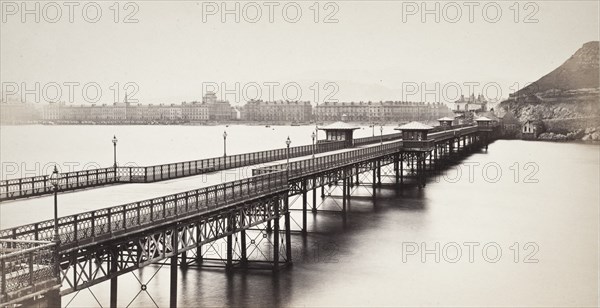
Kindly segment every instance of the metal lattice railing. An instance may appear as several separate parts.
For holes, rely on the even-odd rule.
[[[135,230],[170,222],[190,216],[202,213],[269,194],[273,194],[287,189],[287,174],[283,171],[271,173],[184,192],[97,210],[58,218],[58,229],[61,249],[71,247],[104,237],[118,235]],[[5,239],[34,240],[48,240],[53,238],[54,230],[53,219],[0,231],[0,238]]]
[[[243,167],[279,160],[286,159],[288,151],[285,147],[278,149],[219,157],[205,159],[144,167],[134,168],[136,176],[131,177],[124,182],[151,182],[164,180],[199,174],[233,168]],[[308,145],[293,147],[289,147],[289,156],[292,158],[309,155],[313,153],[320,153],[342,149],[346,147],[345,141],[322,143],[314,145]]]
[[[429,139],[442,140],[467,134],[473,133],[479,131],[479,127],[477,125],[469,124],[464,124],[459,126],[452,126],[442,131],[433,132],[433,133],[430,132],[428,136]]]
[[[197,175],[222,170],[247,166],[285,159],[287,155],[287,148],[271,150],[189,161],[142,167],[125,167],[93,169],[59,174],[58,191],[67,191],[110,184],[123,183],[146,183]],[[43,195],[52,193],[54,189],[50,182],[48,175],[8,180],[0,180],[0,201]],[[342,149],[347,146],[344,141],[319,144],[290,147],[289,152],[290,157],[299,157],[309,155],[313,153],[320,153]]]
[[[288,164],[282,164],[254,169],[252,174],[267,174],[276,170],[288,169],[289,178],[295,178],[314,173],[347,165],[398,152],[402,146],[402,141],[396,141],[398,142],[389,143],[381,145],[330,155],[298,161],[292,162]]]
[[[365,145],[380,142],[384,142],[401,139],[402,137],[402,133],[391,133],[393,134],[388,134],[377,136],[358,138],[354,139],[354,145],[357,146]]]
[[[290,179],[325,170],[337,168],[346,165],[367,160],[373,158],[391,154],[397,152],[402,148],[414,148],[425,149],[433,147],[437,139],[445,136],[444,134],[456,135],[456,131],[465,134],[476,132],[480,129],[478,126],[469,125],[437,133],[430,134],[431,140],[413,141],[408,140],[395,142],[351,151],[292,162],[288,164],[281,164],[254,169],[252,174],[263,174],[284,169],[288,169]]]
[[[59,178],[58,187],[59,191],[78,189],[114,183],[119,181],[118,171],[113,167],[108,168],[93,169],[74,172],[60,173]],[[15,179],[5,180],[0,180],[0,201],[40,195],[52,193],[54,188],[50,181],[50,175],[39,176]]]
[[[134,167],[130,166],[93,169],[59,174],[58,191],[67,191],[119,183],[148,183],[196,175],[233,168],[237,168],[286,159],[288,152],[286,148],[277,149],[196,160],[158,165]],[[54,190],[48,175],[5,180],[0,180],[0,201],[51,194]],[[322,153],[346,148],[347,144],[343,141],[334,141],[293,147],[289,147],[289,158],[304,157],[313,153]],[[354,145],[358,146],[381,142],[385,142],[402,138],[400,132],[381,136],[358,138],[354,140]]]
[[[38,241],[0,240],[0,306],[4,307],[12,301],[17,301],[39,291],[45,290],[60,284],[57,267],[56,256],[56,244],[52,242]]]

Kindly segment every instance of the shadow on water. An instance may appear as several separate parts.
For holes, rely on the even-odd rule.
[[[422,199],[426,192],[413,185],[406,185],[403,189],[390,185],[383,185],[377,188],[377,197],[359,195],[350,197],[347,213],[326,212],[308,215],[309,223],[309,233],[305,236],[298,234],[292,234],[292,254],[293,264],[275,273],[268,270],[245,269],[239,268],[227,274],[224,269],[190,269],[199,272],[205,271],[210,272],[211,276],[218,275],[211,283],[220,284],[219,280],[225,279],[224,286],[226,290],[221,297],[214,294],[206,296],[206,291],[195,292],[199,298],[190,301],[195,305],[208,306],[220,305],[233,306],[285,306],[290,304],[291,300],[298,291],[293,288],[293,284],[300,284],[301,288],[311,284],[311,277],[305,274],[330,263],[339,263],[340,259],[351,254],[353,248],[353,236],[360,236],[361,232],[375,227],[382,218],[390,211],[425,211]],[[198,285],[193,288],[203,289],[203,285]]]

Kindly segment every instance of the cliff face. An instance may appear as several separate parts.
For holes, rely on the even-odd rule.
[[[541,120],[544,124],[547,133],[539,136],[543,139],[575,139],[596,140],[600,139],[600,96],[599,73],[599,50],[600,44],[597,40],[585,44],[578,51],[559,67],[529,86],[511,95],[509,99],[500,103],[499,110],[501,114],[511,110],[522,123],[528,120]]]

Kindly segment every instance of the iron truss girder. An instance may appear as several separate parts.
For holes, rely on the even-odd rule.
[[[94,246],[88,246],[61,254],[60,263],[60,273],[62,285],[61,295],[65,295],[91,286],[181,253],[241,231],[275,219],[277,207],[280,218],[288,212],[284,200],[287,196],[287,191],[274,195],[265,197],[231,207],[226,207],[221,210],[142,232]]]
[[[292,195],[301,194],[306,191],[333,183],[335,183],[346,178],[354,176],[358,173],[368,172],[377,168],[378,167],[377,163],[380,162],[379,167],[382,167],[386,165],[393,164],[396,159],[396,156],[399,156],[401,152],[389,154],[380,157],[351,164],[341,167],[316,173],[295,179],[290,179],[289,184],[289,194]]]

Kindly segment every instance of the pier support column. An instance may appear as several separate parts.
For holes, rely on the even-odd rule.
[[[394,169],[395,181],[397,185],[399,182],[399,168],[398,164],[399,164],[398,158],[398,154],[394,155]]]
[[[174,308],[177,307],[177,290],[178,268],[178,231],[177,227],[173,229],[171,237],[172,245],[175,254],[171,258],[170,263],[170,307]]]
[[[188,264],[187,251],[185,251],[181,253],[181,259],[179,262],[181,267],[183,268],[187,268],[188,266]],[[183,231],[182,236],[182,241],[185,243],[187,243],[187,232]]]
[[[433,169],[433,162],[432,164],[433,158],[433,151],[429,151],[427,152],[428,158],[428,164],[427,169],[428,171],[432,171]]]
[[[177,307],[177,284],[178,272],[177,263],[178,257],[179,256],[176,255],[172,256],[170,262],[171,262],[170,269],[170,307],[174,308]]]
[[[280,233],[279,222],[280,215],[279,208],[279,204],[277,201],[274,205],[275,217],[273,221],[274,228],[273,239],[273,270],[274,272],[278,272],[279,268],[279,237]],[[287,200],[287,195],[286,198]]]
[[[488,147],[489,141],[488,135],[489,134],[485,133],[483,139],[483,141],[485,145],[485,149],[486,153],[488,151]]]
[[[112,308],[116,308],[117,306],[118,290],[118,281],[117,270],[118,264],[117,266],[118,261],[117,258],[118,252],[116,249],[112,251],[111,256],[110,270],[111,274],[110,285],[110,307]],[[52,307],[52,305],[48,306]]]
[[[44,297],[46,298],[46,304],[50,307],[62,307],[62,302],[61,298],[60,291],[59,289],[55,290],[52,290],[46,293],[45,293]],[[111,307],[113,307],[112,304],[112,296],[111,299]],[[116,302],[115,304],[114,308],[115,306],[116,308]]]
[[[435,144],[434,151],[434,163],[433,168],[434,170],[438,170],[438,153],[439,149],[437,144]]]
[[[404,160],[404,156],[401,152],[400,157],[399,168],[400,180],[400,184],[402,187],[403,183],[403,178]]]
[[[423,172],[422,165],[422,161],[420,153],[418,154],[417,155],[416,164],[417,172],[417,176],[418,188],[422,188],[422,178]]]
[[[378,177],[377,183],[380,187],[381,183],[381,162],[379,159],[377,162],[377,179]]]
[[[200,265],[203,263],[202,252],[202,245],[198,245],[198,246],[196,249],[196,255],[195,257],[196,261],[196,265]],[[196,225],[196,239],[197,243],[200,243],[202,240],[200,229],[199,225]]]
[[[353,187],[354,185],[353,176],[351,171],[348,176],[347,187],[348,185],[348,191],[350,191],[350,187]]]
[[[307,225],[307,189],[306,180],[303,180],[302,183],[302,233],[306,235]]]
[[[287,197],[284,201],[285,216],[285,220],[284,222],[285,226],[286,258],[287,262],[290,263],[292,262],[292,253],[291,240],[290,219],[289,203],[287,199]]]
[[[117,295],[118,289],[117,280],[117,276],[110,278],[110,308],[116,308],[117,306]],[[58,306],[54,306],[49,303],[48,302],[49,307],[61,307],[60,305]],[[59,297],[60,299],[60,294]]]
[[[342,210],[345,214],[346,210],[347,197],[348,189],[348,179],[346,174],[346,170],[344,168],[343,173],[343,185],[342,190],[343,188],[343,192],[342,196],[343,200],[342,205],[343,203],[343,208]]]
[[[232,260],[233,256],[233,238],[232,234],[228,234],[226,238],[227,244],[227,248],[226,255],[227,259],[226,264],[226,268],[228,271],[232,269],[233,268],[233,264]],[[233,220],[231,216],[228,219],[228,224],[227,229],[229,233],[233,230]],[[234,214],[230,214],[228,215],[232,215]]]
[[[422,154],[421,152],[422,158],[422,166],[421,170],[422,172],[421,179],[422,183],[422,187],[425,187],[426,185],[426,181],[427,171],[426,167],[427,152],[423,152]]]
[[[326,184],[322,183],[321,190],[321,198],[324,198],[325,196],[325,194],[324,189],[325,185]]]
[[[375,165],[372,171],[372,187],[374,188],[376,187],[377,179],[377,169],[375,161],[373,164]]]
[[[317,212],[317,199],[316,201],[317,189],[315,188],[316,186],[316,178],[313,183],[312,198],[312,212],[315,213]]]
[[[246,265],[248,260],[247,257],[246,235],[246,230],[241,230],[240,233],[240,250],[241,258],[240,262],[244,265]]]
[[[350,198],[351,194],[352,191],[350,185],[348,188],[348,198]],[[353,178],[352,180],[352,176],[351,175],[348,179],[349,184],[351,181],[352,183]]]

